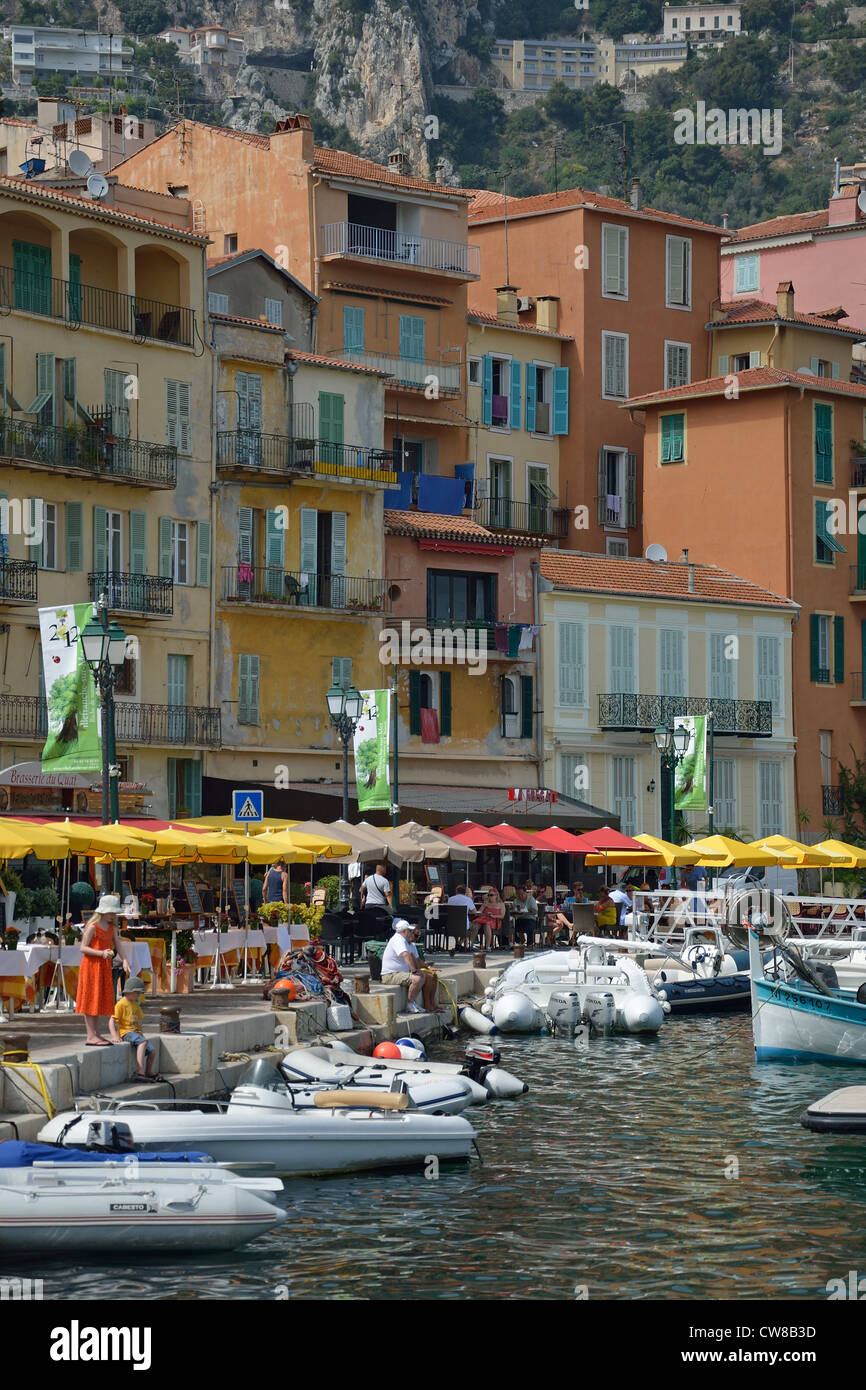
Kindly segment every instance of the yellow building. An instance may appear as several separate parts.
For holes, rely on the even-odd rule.
[[[4,654],[0,704],[0,757],[4,766],[38,757],[46,734],[37,608],[96,599],[106,589],[111,613],[137,641],[119,679],[117,698],[117,748],[122,780],[147,784],[155,813],[173,816],[200,809],[202,754],[220,741],[219,712],[208,698],[211,565],[211,364],[203,340],[205,238],[190,232],[190,204],[167,196],[124,189],[114,181],[103,201],[12,178],[0,178],[0,297],[7,311],[0,324],[0,486],[7,505],[8,529],[0,572]]]
[[[545,550],[541,557],[543,735],[545,785],[612,809],[625,833],[668,834],[670,782],[662,772],[653,730],[680,715],[714,715],[714,829],[747,832],[746,838],[774,833],[796,834],[792,700],[792,630],[799,606],[770,591],[713,566]],[[706,810],[686,815],[692,832],[708,824]]]
[[[850,380],[855,345],[863,342],[866,331],[846,324],[844,311],[819,313],[795,310],[795,287],[789,280],[778,285],[775,305],[757,299],[737,300],[720,306],[707,327],[712,336],[712,367],[708,376],[724,375],[762,366],[785,370],[809,372],[813,375],[846,381]]]

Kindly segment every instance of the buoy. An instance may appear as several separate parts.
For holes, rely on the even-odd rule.
[[[498,1029],[491,1019],[471,1007],[464,1007],[459,1010],[459,1015],[461,1023],[475,1032],[483,1034],[490,1034],[498,1032]]]
[[[376,1057],[396,1059],[401,1059],[403,1055],[395,1042],[382,1042],[375,1047],[372,1055]]]
[[[419,1040],[409,1037],[396,1039],[396,1046],[399,1051],[399,1055],[406,1060],[424,1060],[426,1056],[425,1048]]]

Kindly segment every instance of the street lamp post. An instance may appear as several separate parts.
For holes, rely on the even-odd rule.
[[[127,638],[125,632],[114,619],[109,625],[107,592],[103,590],[96,605],[100,619],[94,617],[85,627],[81,635],[82,650],[100,694],[102,721],[102,822],[109,825],[119,819],[118,783],[120,770],[116,760],[115,717],[114,690],[119,669],[125,659]],[[114,861],[114,890],[119,893],[121,877],[120,862]],[[108,865],[103,865],[103,891],[107,891],[109,875]]]
[[[342,817],[345,822],[349,819],[348,748],[361,717],[363,698],[358,690],[352,685],[345,687],[335,684],[328,690],[326,698],[331,721],[342,743],[343,753]],[[340,880],[340,909],[345,909],[348,899],[348,879],[346,866],[342,864]]]
[[[669,724],[663,723],[654,730],[654,739],[660,755],[663,780],[667,773],[667,783],[669,790],[669,818],[667,839],[674,843],[675,827],[675,777],[676,767],[685,755],[688,748],[690,738],[688,729],[683,725],[676,726],[672,729]],[[664,825],[661,832],[664,836]]]

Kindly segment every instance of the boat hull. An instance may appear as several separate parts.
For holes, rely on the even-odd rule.
[[[712,980],[676,979],[657,982],[658,996],[669,1004],[671,1015],[747,1011],[750,1006],[750,981],[748,976],[730,975]]]
[[[783,984],[757,979],[752,983],[753,1021],[756,1058],[758,1062],[780,1061],[793,1062],[831,1061],[838,1064],[866,1065],[866,1006],[834,996],[830,997],[790,984]]]
[[[866,1085],[845,1087],[834,1091],[811,1105],[800,1117],[801,1124],[806,1128],[818,1133],[851,1134],[866,1134]]]

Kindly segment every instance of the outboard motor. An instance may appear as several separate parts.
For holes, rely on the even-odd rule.
[[[606,1035],[612,1032],[615,1020],[616,1010],[614,995],[608,992],[597,991],[586,994],[584,1003],[583,1016],[584,1021],[589,1024],[593,1032],[598,1032]]]
[[[126,1124],[105,1119],[89,1122],[84,1148],[92,1152],[109,1153],[128,1153],[134,1150],[134,1143],[130,1127]]]
[[[491,1098],[510,1099],[529,1092],[528,1084],[521,1082],[511,1074],[498,1066],[502,1053],[486,1038],[479,1038],[469,1043],[465,1050],[465,1060],[464,1071],[469,1080],[481,1086]]]
[[[551,993],[548,1003],[548,1016],[552,1030],[556,1034],[561,1034],[567,1036],[573,1036],[577,1028],[582,1023],[582,1009],[580,996],[577,991],[562,990]]]
[[[465,1049],[465,1073],[471,1080],[483,1084],[484,1075],[489,1067],[498,1065],[502,1053],[486,1040],[480,1039],[468,1043]]]

